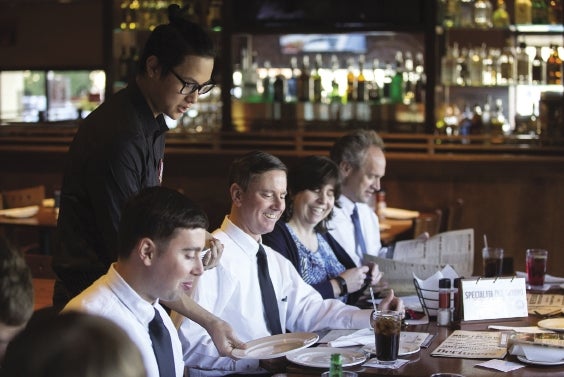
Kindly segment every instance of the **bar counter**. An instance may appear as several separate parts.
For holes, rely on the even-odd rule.
[[[420,134],[381,134],[386,144],[387,168],[381,186],[387,191],[387,206],[428,212],[446,208],[460,198],[465,200],[459,228],[475,228],[475,258],[474,271],[481,271],[482,260],[480,251],[484,233],[491,245],[505,248],[505,256],[513,257],[515,270],[524,271],[525,248],[544,248],[549,251],[548,274],[564,277],[564,234],[561,230],[564,218],[564,144],[560,141],[550,141],[512,137],[498,139],[481,136],[451,137]],[[163,185],[184,190],[185,194],[201,204],[208,214],[212,229],[218,226],[229,209],[226,173],[233,158],[253,149],[261,149],[275,154],[291,167],[299,157],[312,154],[327,155],[332,142],[348,130],[313,131],[284,129],[275,131],[257,131],[244,133],[226,132],[211,134],[198,134],[175,130],[168,132]],[[45,184],[48,195],[61,184],[65,156],[77,125],[64,123],[46,126],[14,125],[0,126],[0,190]]]

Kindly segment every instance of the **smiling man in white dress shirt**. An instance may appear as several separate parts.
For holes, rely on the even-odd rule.
[[[202,276],[197,288],[195,298],[201,306],[230,323],[242,341],[248,341],[271,335],[267,324],[261,296],[256,255],[261,243],[261,235],[271,231],[285,209],[286,183],[286,167],[279,159],[267,153],[254,151],[233,162],[229,176],[229,190],[232,202],[230,214],[226,216],[220,228],[212,234],[224,244],[224,252],[219,265]],[[294,266],[282,255],[263,245],[267,256],[269,274],[273,284],[282,329],[294,332],[328,329],[356,329],[368,327],[371,310],[361,310],[334,299],[324,300],[318,292],[302,280]],[[258,360],[246,359],[236,360],[219,356],[207,333],[195,323],[185,320],[179,330],[183,348],[186,366],[190,368],[190,376],[218,376],[237,373],[246,375],[265,372]],[[401,301],[394,299],[393,305],[400,305]]]
[[[381,244],[378,219],[374,211],[367,203],[374,198],[375,193],[380,189],[380,181],[385,174],[386,164],[383,141],[375,131],[360,129],[345,135],[335,142],[330,152],[331,159],[339,166],[342,179],[341,194],[338,200],[340,207],[335,206],[333,218],[329,221],[328,228],[330,233],[346,251],[358,266],[362,265],[362,254],[378,255],[381,248]],[[351,216],[355,207],[357,208],[362,234],[364,238],[365,250],[359,250],[359,246],[354,236],[355,232]]]

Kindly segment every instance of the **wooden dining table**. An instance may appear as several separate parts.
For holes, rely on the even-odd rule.
[[[43,254],[51,254],[51,247],[53,236],[57,226],[57,211],[55,208],[51,207],[40,206],[38,212],[34,216],[22,218],[16,218],[0,215],[0,227],[4,227],[6,235],[10,238],[14,230],[18,228],[34,229],[37,230],[39,236],[40,252]]]
[[[360,376],[389,376],[412,377],[428,377],[437,372],[445,372],[461,374],[465,377],[527,377],[564,376],[564,365],[556,366],[540,366],[525,364],[525,367],[508,372],[504,372],[476,366],[477,364],[487,361],[483,359],[472,359],[431,356],[431,352],[443,342],[455,329],[437,326],[435,320],[423,325],[408,326],[404,331],[424,332],[436,335],[428,348],[423,348],[415,354],[401,357],[410,361],[398,369],[393,370],[361,366],[346,367],[344,370],[354,371]],[[286,377],[293,377],[315,375],[319,376],[326,369],[307,367],[289,363],[286,368]],[[519,321],[520,326],[536,324],[539,318],[531,315],[528,319]],[[515,356],[508,353],[503,360],[523,364]],[[489,323],[482,323],[475,330],[486,330]],[[344,349],[359,350],[363,347],[351,347]],[[504,321],[496,324],[504,325]]]

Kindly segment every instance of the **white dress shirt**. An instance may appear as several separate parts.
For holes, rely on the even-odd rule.
[[[197,287],[195,298],[199,304],[212,313],[230,323],[238,337],[245,342],[270,335],[266,326],[258,278],[256,256],[258,249],[257,241],[237,227],[226,217],[220,229],[212,234],[224,244],[224,251],[219,264],[216,268],[206,271],[201,277]],[[294,332],[304,331],[308,332],[326,329],[356,329],[368,327],[371,310],[361,310],[334,299],[323,299],[319,293],[308,284],[304,282],[292,264],[283,256],[263,244],[267,257],[270,275],[275,290],[282,328]],[[190,368],[190,377],[207,376],[219,376],[232,373],[243,373],[248,374],[264,372],[258,365],[258,360],[246,359],[234,360],[227,357],[220,357],[208,334],[201,327],[189,320],[184,320],[179,330],[186,366]]]
[[[184,372],[184,364],[182,358],[182,350],[176,329],[170,317],[158,302],[153,305],[140,297],[122,278],[112,264],[106,275],[102,276],[89,287],[73,299],[65,306],[64,311],[75,310],[86,312],[108,318],[123,328],[140,350],[147,372],[147,377],[159,377],[159,371],[148,329],[149,324],[155,316],[155,308],[159,311],[166,327],[170,333],[177,377],[182,377]]]
[[[341,208],[335,206],[333,210],[334,214],[328,224],[328,228],[330,233],[350,256],[357,266],[362,266],[362,261],[356,250],[354,227],[351,217],[355,205],[356,204],[344,195],[340,195],[339,200]],[[382,246],[381,243],[378,217],[376,215],[373,209],[365,203],[356,203],[358,209],[359,219],[367,250],[367,254],[373,255],[377,255]]]

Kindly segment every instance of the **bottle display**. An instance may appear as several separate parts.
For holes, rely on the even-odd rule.
[[[550,85],[562,85],[563,81],[562,80],[563,72],[562,60],[559,55],[558,50],[558,46],[552,45],[552,51],[550,56],[547,60],[546,65],[546,83]]]
[[[532,5],[531,0],[515,0],[514,8],[514,12],[515,24],[532,24]]]
[[[508,28],[510,24],[510,18],[506,8],[505,0],[498,0],[496,9],[493,13],[492,18],[492,23],[493,27],[500,28]]]

